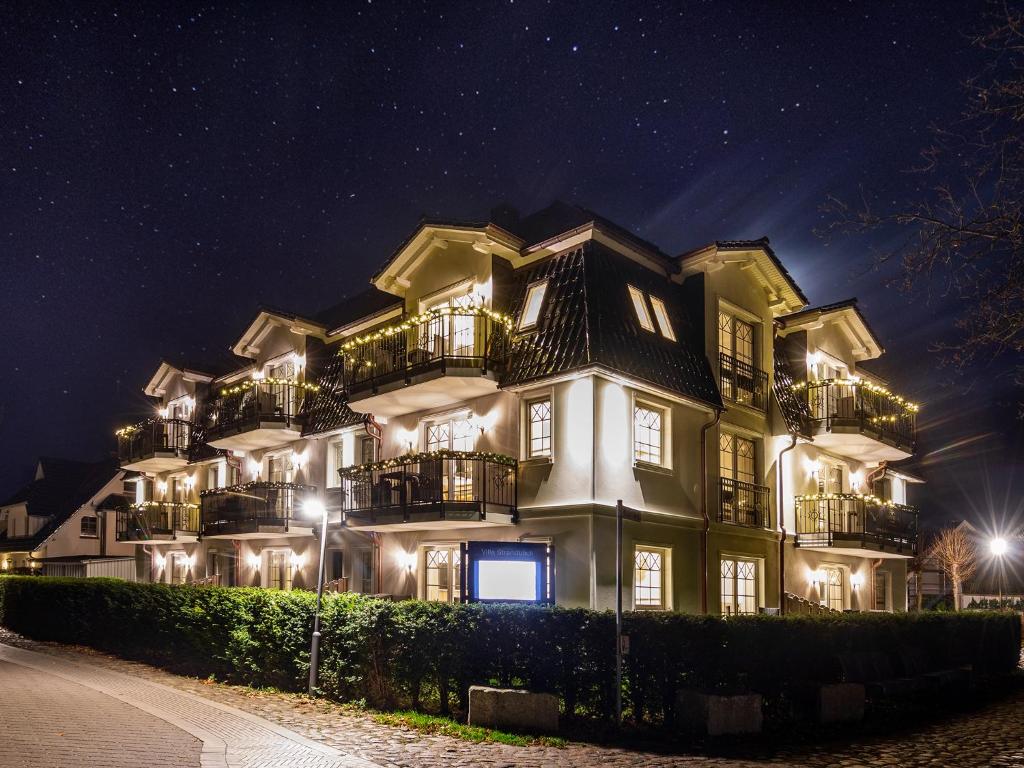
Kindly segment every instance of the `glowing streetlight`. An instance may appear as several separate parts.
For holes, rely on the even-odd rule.
[[[989,544],[992,555],[997,557],[1001,557],[1006,554],[1008,547],[1006,540],[1000,537],[997,537],[990,540]]]
[[[310,656],[310,668],[308,690],[310,696],[314,695],[318,677],[319,648],[320,638],[320,616],[325,573],[325,560],[328,513],[326,506],[318,499],[313,498],[306,501],[303,506],[304,513],[310,517],[321,516],[321,535],[316,600]]]

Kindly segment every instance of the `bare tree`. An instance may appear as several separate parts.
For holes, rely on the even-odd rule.
[[[936,561],[949,578],[953,588],[954,609],[959,612],[960,608],[963,582],[970,578],[977,569],[977,552],[971,537],[960,527],[943,529],[936,534],[925,558]]]
[[[910,291],[921,289],[957,300],[960,308],[955,315],[958,337],[937,347],[947,361],[961,369],[973,361],[1003,354],[1014,356],[1014,376],[1018,385],[1024,385],[1024,162],[1024,10],[1019,3],[990,2],[987,29],[971,41],[988,54],[985,70],[964,84],[966,103],[962,116],[950,126],[932,126],[932,144],[921,152],[922,163],[911,171],[919,175],[916,198],[883,210],[874,210],[866,193],[857,205],[831,197],[824,208],[833,216],[824,233],[884,231],[895,244],[875,253],[879,261],[899,263],[898,287]]]

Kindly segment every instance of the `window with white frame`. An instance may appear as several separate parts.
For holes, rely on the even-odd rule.
[[[292,552],[288,550],[269,550],[265,552],[264,567],[264,585],[268,588],[287,591],[292,589],[293,564],[292,559]]]
[[[664,548],[644,546],[636,546],[634,552],[634,610],[666,610],[668,606],[667,584],[668,550]]]
[[[167,555],[166,561],[168,570],[167,577],[167,581],[172,584],[185,584],[187,580],[187,575],[189,564],[187,555],[183,552],[174,552]]]
[[[98,538],[98,519],[94,516],[83,516],[80,520],[80,537],[85,538]]]
[[[660,298],[650,295],[650,301],[659,330],[662,336],[672,341],[676,341],[676,336],[670,321],[666,306]]]
[[[819,585],[821,604],[833,610],[842,611],[845,606],[845,593],[844,574],[842,569],[838,567],[822,567],[824,579]]]
[[[427,451],[446,449],[457,451],[469,451],[473,450],[475,438],[473,425],[468,417],[460,417],[428,422],[425,426],[425,446]]]
[[[666,462],[665,447],[665,433],[666,411],[662,408],[646,403],[636,402],[634,406],[633,423],[633,451],[634,461],[654,465],[665,466]]]
[[[655,329],[651,316],[646,303],[644,293],[634,286],[628,285],[627,287],[638,321],[643,329],[653,333]]]
[[[353,580],[360,593],[365,594],[373,594],[375,590],[373,586],[373,549],[363,548],[355,551],[355,561],[353,569]]]
[[[887,611],[890,607],[889,599],[890,591],[890,574],[882,570],[875,570],[873,580],[873,609],[876,611]]]
[[[207,482],[206,487],[210,489],[223,487],[222,485],[221,466],[217,462],[208,467],[207,472]]]
[[[528,427],[527,442],[527,458],[550,457],[552,452],[552,413],[550,396],[528,401],[526,406]]]
[[[461,553],[458,545],[449,547],[430,547],[424,550],[424,596],[427,601],[449,602],[459,602],[461,598]]]
[[[756,560],[737,558],[722,558],[720,563],[721,585],[721,611],[723,615],[752,614],[757,612],[759,603],[758,596],[758,564]]]
[[[756,479],[756,445],[754,440],[724,431],[720,435],[720,467],[721,477],[727,478],[745,483],[754,484]]]
[[[719,309],[718,319],[719,339],[719,346],[720,352],[748,365],[754,365],[755,359],[755,325],[739,317],[734,313]]]
[[[535,327],[538,323],[546,292],[549,281],[545,280],[533,284],[528,288],[518,326],[518,330],[526,330]]]

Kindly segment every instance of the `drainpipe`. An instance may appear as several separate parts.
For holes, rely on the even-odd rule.
[[[797,443],[797,437],[796,433],[791,433],[791,444],[779,452],[777,469],[778,475],[777,485],[778,493],[777,503],[778,521],[780,530],[779,549],[779,607],[780,615],[785,614],[785,545],[787,534],[784,523],[784,485],[783,458],[786,453],[794,449]]]
[[[869,494],[874,478],[877,476],[883,475],[887,469],[888,463],[887,459],[879,462],[878,466],[870,472],[868,474],[865,478],[864,485]]]
[[[719,423],[722,411],[716,408],[714,419],[702,426],[701,435],[700,467],[701,477],[701,508],[703,520],[701,535],[700,555],[701,613],[707,614],[708,580],[708,535],[710,527],[710,520],[708,508],[707,452],[706,444],[708,431]]]

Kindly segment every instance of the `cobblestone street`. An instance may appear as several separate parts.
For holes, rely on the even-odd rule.
[[[380,725],[367,716],[349,713],[327,702],[315,702],[296,696],[260,692],[176,676],[153,668],[80,649],[33,642],[1,631],[0,642],[39,652],[25,656],[81,670],[82,661],[111,678],[125,678],[133,686],[145,683],[168,687],[191,697],[189,706],[219,707],[256,716],[245,728],[254,727],[266,736],[266,728],[277,727],[268,750],[233,763],[229,748],[227,765],[337,765],[433,767],[468,766],[706,766],[710,768],[746,768],[750,766],[900,766],[975,766],[1024,767],[1024,690],[1000,699],[978,711],[884,737],[869,737],[852,744],[848,741],[812,749],[796,749],[756,758],[729,758],[662,754],[571,743],[564,748],[479,744]],[[120,766],[199,765],[199,740],[118,700],[100,701],[106,694],[83,688],[51,674],[6,662],[12,649],[1,646],[0,681],[8,698],[0,712],[6,734],[0,753],[1,766]],[[275,743],[294,749],[302,737],[330,751],[275,758]],[[211,710],[201,715],[207,722],[222,716]],[[252,739],[252,733],[239,733],[239,739]],[[42,723],[26,731],[27,722]],[[38,755],[56,755],[47,761]]]

